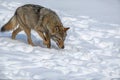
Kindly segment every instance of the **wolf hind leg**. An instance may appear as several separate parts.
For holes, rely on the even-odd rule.
[[[15,39],[16,35],[23,30],[20,28],[20,25],[17,29],[12,32],[12,37],[10,38]]]

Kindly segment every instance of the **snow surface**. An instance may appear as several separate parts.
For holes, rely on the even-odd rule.
[[[65,49],[62,50],[57,48],[56,44],[52,41],[52,48],[50,49],[47,48],[43,45],[42,40],[35,31],[32,31],[32,36],[33,42],[37,46],[33,47],[27,44],[26,35],[22,32],[18,34],[16,40],[12,40],[11,37],[11,31],[9,32],[0,33],[0,80],[6,79],[21,80],[32,80],[36,79],[41,80],[120,80],[120,24],[108,23],[110,21],[106,22],[101,22],[99,21],[94,18],[88,17],[91,15],[80,15],[76,16],[69,14],[69,11],[63,9],[68,9],[66,8],[58,8],[61,6],[65,7],[66,2],[69,1],[72,5],[73,1],[65,0],[64,6],[62,5],[56,4],[55,0],[44,0],[46,1],[40,0],[31,0],[27,1],[23,0],[17,0],[19,1],[14,0],[10,1],[11,0],[0,0],[0,28],[9,20],[14,13],[14,12],[17,7],[26,3],[32,3],[41,4],[47,7],[51,8],[57,12],[61,19],[63,23],[66,27],[70,27],[70,30],[68,31],[68,35],[65,42]],[[72,6],[71,8],[76,8]],[[92,0],[93,2],[96,0]]]

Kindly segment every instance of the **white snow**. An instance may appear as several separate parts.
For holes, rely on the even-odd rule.
[[[65,41],[65,49],[61,50],[62,49],[57,48],[56,44],[52,40],[52,45],[51,49],[46,48],[43,44],[42,40],[35,31],[32,31],[32,37],[33,41],[36,46],[33,47],[27,44],[26,36],[24,32],[19,33],[16,38],[16,40],[12,40],[11,37],[11,31],[2,33],[1,31],[0,34],[0,80],[6,79],[21,80],[32,80],[36,79],[41,80],[120,80],[120,26],[119,21],[117,21],[116,16],[120,17],[119,15],[113,16],[108,18],[111,20],[105,19],[105,21],[103,17],[99,17],[88,15],[94,10],[90,9],[94,6],[96,6],[94,13],[96,10],[96,15],[104,15],[104,14],[99,14],[98,14],[97,9],[103,10],[103,6],[107,6],[106,7],[103,11],[104,12],[105,11],[105,15],[108,14],[108,16],[110,16],[114,13],[115,14],[119,14],[116,12],[117,13],[113,12],[112,11],[117,11],[119,6],[117,2],[119,2],[120,4],[119,0],[103,0],[105,1],[99,0],[78,0],[74,1],[70,0],[58,0],[60,1],[52,0],[27,0],[29,1],[21,0],[11,0],[13,1],[7,0],[0,0],[0,28],[9,20],[14,13],[17,7],[27,3],[32,3],[42,5],[52,9],[56,11],[60,17],[63,23],[66,27],[70,27],[70,30],[68,31],[68,35]],[[105,9],[111,9],[111,11],[109,11],[113,13],[106,13]],[[84,6],[86,11],[87,7],[88,11],[84,12],[84,8],[80,8],[81,6],[83,7]],[[107,2],[111,4],[113,3],[113,5],[112,6],[108,5],[110,4],[106,5]],[[96,4],[89,8],[88,7],[92,5],[92,4]],[[77,11],[80,9],[82,11]],[[82,13],[80,14],[78,16],[78,13]],[[103,21],[101,21],[101,18],[102,18]]]

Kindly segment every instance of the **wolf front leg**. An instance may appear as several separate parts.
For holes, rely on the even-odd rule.
[[[29,28],[24,27],[24,30],[27,36],[27,38],[28,44],[32,45],[33,47],[34,45],[31,38],[31,29]]]
[[[37,30],[37,32],[39,35],[43,40],[43,44],[48,46],[46,47],[49,48],[50,48],[51,45],[49,36],[47,36],[49,35],[45,33]]]
[[[47,48],[50,48],[51,47],[51,43],[49,34],[47,33],[43,34],[46,36],[46,41],[44,41],[44,44],[48,45],[47,46]]]

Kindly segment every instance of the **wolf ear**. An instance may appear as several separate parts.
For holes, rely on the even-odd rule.
[[[65,32],[70,29],[69,26],[68,28],[64,28],[64,30]]]

